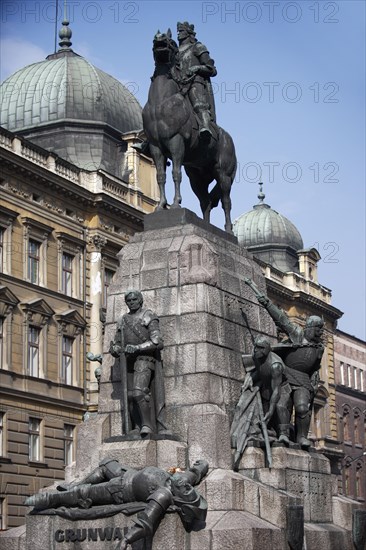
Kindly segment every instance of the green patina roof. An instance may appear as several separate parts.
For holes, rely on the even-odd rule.
[[[303,243],[301,235],[295,226],[287,218],[276,211],[266,204],[258,204],[251,211],[244,214],[234,221],[233,231],[237,237],[240,244],[245,247],[255,246],[265,244],[282,244],[290,247],[296,251],[303,248]]]
[[[104,123],[120,133],[142,129],[141,107],[135,97],[117,80],[103,71],[95,67],[85,59],[69,49],[50,56],[44,61],[30,65],[18,71],[5,80],[0,86],[1,104],[1,125],[12,131],[18,131],[50,124],[59,121],[80,121],[91,123]]]

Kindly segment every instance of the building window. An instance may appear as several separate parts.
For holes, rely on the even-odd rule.
[[[7,286],[0,286],[0,369],[10,369],[12,364],[12,336],[13,332],[12,328],[13,322],[13,317],[12,312],[19,302],[18,298],[13,294]]]
[[[74,339],[64,336],[62,338],[62,371],[61,375],[62,383],[66,384],[71,385],[73,381],[73,349]]]
[[[357,370],[358,370],[355,366],[354,368],[354,389],[358,389]]]
[[[68,296],[72,296],[73,290],[73,263],[74,257],[70,254],[64,252],[62,255],[62,292]]]
[[[40,243],[34,240],[29,239],[28,244],[28,280],[32,283],[39,284],[39,280],[40,268],[39,270],[40,262]]]
[[[347,410],[346,409],[343,413],[343,437],[344,441],[350,441],[350,435],[349,416],[349,411]]]
[[[350,475],[351,463],[347,462],[345,465],[344,470],[344,493],[346,496],[350,496],[350,489],[351,491],[350,484]]]
[[[344,367],[344,363],[342,362],[340,362],[340,379],[341,385],[345,385],[345,378]]]
[[[29,461],[41,461],[41,420],[36,418],[29,418]]]
[[[74,438],[75,426],[66,424],[64,426],[64,460],[65,466],[70,465],[74,460]]]
[[[40,347],[40,329],[37,327],[29,326],[28,333],[28,373],[30,376],[39,377],[39,369]]]
[[[58,290],[64,294],[76,298],[80,298],[82,294],[82,281],[84,276],[83,269],[83,260],[85,243],[81,240],[69,234],[62,232],[56,232],[58,252]]]
[[[12,242],[12,230],[14,222],[18,215],[18,213],[0,205],[0,272],[7,274],[11,274],[11,262],[12,258],[17,252],[21,252],[21,250],[15,250],[15,246]]]
[[[6,529],[7,527],[6,522],[5,505],[6,507],[5,498],[0,497],[0,531],[2,531]]]
[[[22,219],[24,230],[24,251],[26,260],[24,263],[24,277],[30,282],[42,286],[47,286],[47,246],[48,238],[52,230],[52,228],[29,217],[22,217]]]
[[[363,370],[360,370],[360,389],[363,393],[364,389],[364,374]]]
[[[0,456],[5,456],[6,454],[6,444],[5,425],[5,414],[4,412],[0,412]]]
[[[81,353],[84,335],[83,334],[87,323],[77,310],[69,310],[54,316],[58,324],[59,346],[59,379],[61,383],[71,385],[77,385],[82,381],[81,362]]]
[[[361,444],[361,418],[360,411],[356,409],[355,411],[354,409],[354,440],[355,444]]]
[[[364,495],[362,479],[362,464],[363,463],[359,462],[356,465],[356,498],[363,499]]]
[[[109,287],[113,281],[113,279],[115,272],[111,270],[105,268],[104,273],[104,278],[103,297],[103,307],[106,307],[107,303],[107,296]]]
[[[348,387],[352,387],[352,381],[351,366],[349,365],[347,365],[347,381]]]
[[[4,254],[4,237],[5,231],[4,229],[0,227],[0,272],[3,272]]]
[[[4,330],[4,318],[0,317],[0,367],[2,370],[4,361],[3,362],[4,340],[3,336]]]

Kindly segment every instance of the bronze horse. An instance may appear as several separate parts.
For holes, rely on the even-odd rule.
[[[168,204],[165,192],[167,159],[172,159],[172,174],[175,187],[175,195],[171,208],[179,208],[182,200],[180,189],[182,177],[181,169],[183,164],[193,190],[199,200],[204,220],[209,222],[211,210],[221,201],[225,216],[225,231],[232,233],[230,189],[236,172],[236,158],[233,140],[227,132],[214,123],[210,126],[213,136],[208,141],[200,139],[198,122],[189,101],[185,96],[189,82],[179,82],[175,74],[175,57],[178,51],[177,45],[171,37],[171,33],[169,29],[166,34],[158,32],[154,37],[153,48],[155,63],[155,70],[149,92],[148,101],[142,112],[144,130],[150,146],[150,151],[156,167],[160,196],[159,209],[167,208]],[[209,192],[209,185],[216,179],[216,185]]]

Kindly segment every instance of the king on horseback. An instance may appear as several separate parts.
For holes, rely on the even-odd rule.
[[[186,92],[194,111],[198,117],[200,129],[200,137],[208,139],[213,136],[210,127],[210,121],[216,122],[214,99],[210,79],[218,74],[213,60],[210,56],[206,46],[200,42],[195,38],[196,34],[194,30],[194,25],[187,22],[178,22],[177,27],[179,46],[174,72],[177,80],[184,87],[186,87]]]
[[[221,202],[225,216],[225,230],[232,233],[230,192],[236,170],[236,161],[235,148],[231,136],[216,124],[214,100],[211,87],[210,78],[218,73],[206,47],[195,38],[194,26],[185,22],[177,24],[179,48],[169,28],[166,33],[156,32],[153,42],[153,52],[155,68],[152,78],[147,102],[142,112],[144,133],[148,142],[149,153],[155,163],[160,194],[160,201],[156,209],[179,208],[182,200],[181,194],[182,168],[184,166],[193,191],[199,200],[204,220],[209,223],[211,210]],[[168,159],[172,160],[172,176],[175,190],[173,202],[168,205],[165,189]],[[144,143],[136,149],[147,151]],[[209,186],[215,181],[215,185],[209,191]]]

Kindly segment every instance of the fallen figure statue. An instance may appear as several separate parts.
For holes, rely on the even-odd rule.
[[[208,471],[208,463],[204,460],[197,461],[187,471],[180,471],[173,474],[156,467],[148,467],[138,470],[122,465],[115,459],[105,458],[94,471],[81,481],[66,485],[59,485],[56,492],[44,492],[28,497],[25,501],[25,505],[34,507],[30,514],[49,515],[57,515],[70,520],[91,520],[108,517],[121,513],[128,515],[137,514],[134,524],[125,535],[120,548],[125,550],[129,544],[146,537],[152,537],[166,513],[175,512],[179,514],[185,528],[188,532],[204,528],[207,511],[207,502],[194,487],[199,484]]]

